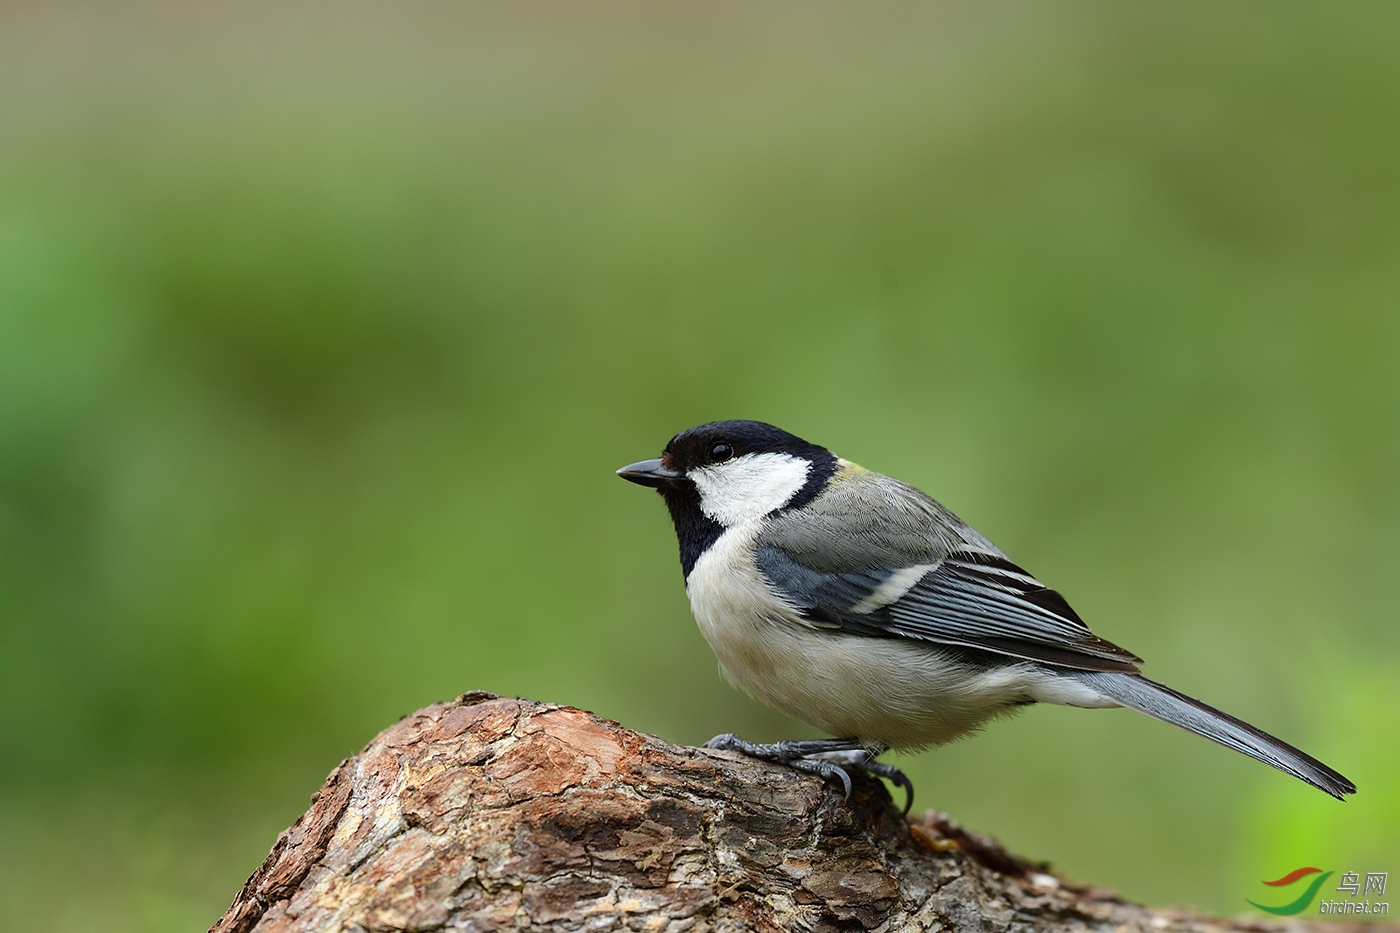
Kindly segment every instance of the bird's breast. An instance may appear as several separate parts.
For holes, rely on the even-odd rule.
[[[755,683],[771,677],[788,647],[784,644],[783,631],[794,626],[805,629],[808,625],[799,612],[773,589],[758,569],[751,548],[759,527],[755,523],[728,528],[697,560],[685,584],[697,625],[719,660],[728,679],[753,693]]]

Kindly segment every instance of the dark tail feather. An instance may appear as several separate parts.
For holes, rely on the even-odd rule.
[[[1247,723],[1193,698],[1137,674],[1110,672],[1076,671],[1072,676],[1099,692],[1123,705],[1187,730],[1259,760],[1312,785],[1340,800],[1347,794],[1355,793],[1356,787],[1350,780],[1312,757]]]

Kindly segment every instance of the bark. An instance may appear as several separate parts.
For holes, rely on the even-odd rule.
[[[1142,907],[1053,875],[1047,868],[1010,855],[996,841],[963,830],[938,811],[905,821],[880,782],[857,774],[849,801],[831,781],[735,754],[674,746],[577,709],[471,692],[403,719],[333,771],[307,811],[279,840],[213,930],[222,933],[315,931],[544,930],[762,931],[871,930],[1005,931],[1239,931],[1383,929],[1377,925],[1217,920],[1178,910]]]

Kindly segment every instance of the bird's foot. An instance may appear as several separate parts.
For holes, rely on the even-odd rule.
[[[782,763],[801,771],[839,779],[848,799],[853,787],[845,767],[855,767],[888,780],[906,791],[906,801],[903,811],[906,815],[911,808],[914,792],[912,783],[902,770],[895,766],[879,762],[874,759],[883,749],[873,750],[856,738],[800,740],[771,743],[753,743],[731,734],[722,734],[706,742],[704,747],[721,750],[737,751],[749,756]]]
[[[902,770],[896,766],[876,761],[872,755],[857,765],[869,773],[884,778],[905,791],[906,799],[902,812],[905,816],[909,813],[914,797],[914,788],[912,782]]]

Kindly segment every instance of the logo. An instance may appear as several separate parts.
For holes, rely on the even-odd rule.
[[[1284,887],[1289,886],[1310,875],[1317,875],[1296,899],[1284,905],[1276,906],[1261,904],[1251,900],[1246,901],[1254,906],[1271,914],[1287,916],[1299,914],[1310,906],[1322,885],[1334,872],[1330,871],[1323,873],[1321,869],[1313,867],[1304,867],[1293,870],[1277,880],[1261,882],[1270,887]]]
[[[1320,914],[1389,914],[1389,903],[1365,899],[1368,894],[1384,895],[1389,872],[1368,872],[1363,876],[1356,872],[1348,871],[1341,876],[1341,883],[1336,887],[1337,892],[1347,895],[1351,900],[1330,901],[1324,898],[1317,908]],[[1269,905],[1247,900],[1252,906],[1275,915],[1290,916],[1299,914],[1310,907],[1323,885],[1336,872],[1313,867],[1300,867],[1275,880],[1261,882],[1267,886],[1281,888],[1291,886],[1305,878],[1311,878],[1306,886],[1294,900],[1280,905]]]

